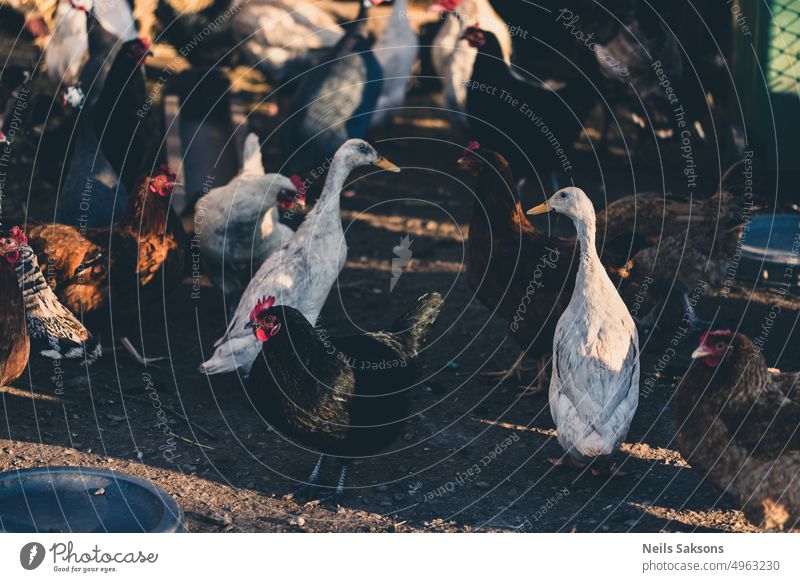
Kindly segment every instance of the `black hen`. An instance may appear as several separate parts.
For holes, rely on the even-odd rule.
[[[593,95],[582,83],[572,82],[557,88],[521,77],[504,62],[499,42],[493,33],[469,26],[463,36],[478,52],[470,79],[461,81],[468,85],[467,108],[472,131],[482,146],[492,150],[505,152],[518,178],[538,175],[540,180],[548,177],[554,188],[571,183],[566,176],[572,169],[570,153],[583,128],[583,120],[593,104]]]
[[[73,151],[68,170],[58,196],[56,220],[60,223],[84,228],[107,227],[121,216],[128,204],[128,194],[126,188],[119,181],[119,177],[105,156],[96,135],[90,119],[81,113],[76,124]]]
[[[304,74],[289,108],[289,115],[282,129],[281,140],[283,149],[288,159],[288,174],[297,173],[301,174],[312,168],[323,165],[326,159],[333,156],[341,144],[352,138],[362,138],[369,128],[374,111],[382,90],[383,80],[382,68],[372,51],[373,42],[368,33],[368,11],[372,4],[380,4],[380,0],[361,0],[361,5],[357,20],[332,50],[324,63]]]
[[[337,338],[332,338],[312,326],[300,312],[289,306],[274,306],[274,297],[264,298],[253,310],[248,325],[262,343],[262,349],[251,370],[246,390],[255,407],[269,424],[284,435],[323,454],[307,481],[310,488],[316,482],[324,454],[339,457],[342,467],[334,499],[342,495],[347,466],[349,459],[377,454],[396,437],[408,415],[410,390],[415,384],[419,369],[418,363],[421,346],[443,307],[443,299],[439,293],[429,293],[420,298],[411,310],[394,322],[388,330]]]
[[[94,79],[82,76],[81,85],[86,84],[86,104],[104,154],[126,188],[132,190],[138,177],[158,166],[161,142],[161,121],[154,108],[150,107],[152,101],[147,91],[143,64],[150,53],[150,42],[144,38],[137,38],[121,44],[114,55],[110,67],[91,67],[97,73]],[[108,39],[97,43],[101,47],[107,45]],[[100,28],[100,24],[94,21],[93,30]]]

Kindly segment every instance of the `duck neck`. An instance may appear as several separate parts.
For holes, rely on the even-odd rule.
[[[580,247],[580,258],[577,283],[581,283],[594,274],[600,262],[596,247],[596,221],[593,215],[574,220],[577,232],[577,237]]]
[[[334,157],[329,170],[321,196],[308,218],[305,222],[318,222],[324,218],[332,219],[341,223],[340,212],[340,199],[341,191],[352,168],[337,154]]]

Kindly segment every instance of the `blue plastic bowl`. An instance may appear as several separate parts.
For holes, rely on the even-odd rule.
[[[786,267],[796,267],[800,262],[795,238],[800,234],[800,214],[760,214],[754,215],[742,239],[742,259],[737,277],[746,281],[758,281],[765,286],[787,284],[793,287],[800,286],[800,282],[795,269],[786,272]],[[786,276],[787,272],[794,275],[787,280]]]
[[[89,533],[94,532],[127,533],[151,532],[164,533],[184,531],[183,514],[174,499],[153,483],[123,473],[93,468],[69,467],[47,467],[9,472],[0,474],[0,531],[22,533]]]

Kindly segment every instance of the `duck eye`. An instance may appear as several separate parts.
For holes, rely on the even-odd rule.
[[[359,144],[359,151],[364,154],[368,154],[368,150],[365,144]]]
[[[566,192],[562,192],[561,194],[561,198],[563,199],[567,198],[567,194]]]

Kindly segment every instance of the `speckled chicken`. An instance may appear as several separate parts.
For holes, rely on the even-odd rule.
[[[102,348],[93,336],[75,316],[59,302],[55,294],[46,282],[33,249],[27,245],[27,239],[22,231],[18,229],[13,233],[19,243],[20,259],[14,264],[22,294],[28,334],[31,344],[32,356],[49,362],[48,369],[52,370],[51,380],[57,388],[73,385],[87,379],[88,367],[102,355]]]
[[[395,439],[408,417],[410,396],[416,385],[424,341],[435,323],[443,306],[443,299],[439,293],[430,293],[419,298],[414,306],[387,329],[344,337],[329,337],[315,328],[302,313],[289,306],[275,306],[275,297],[264,297],[252,311],[247,325],[261,348],[246,385],[246,391],[256,408],[271,426],[288,437],[325,455],[337,457],[343,466],[333,499],[343,494],[347,466],[351,459],[375,455]],[[316,484],[323,456],[306,482],[311,488]]]
[[[239,370],[247,374],[260,349],[259,343],[244,326],[249,320],[249,315],[261,297],[272,294],[281,304],[293,307],[302,313],[311,324],[315,325],[329,292],[345,263],[347,256],[347,247],[340,216],[340,194],[346,179],[354,168],[370,164],[399,173],[399,168],[378,154],[372,146],[362,140],[353,139],[344,143],[333,158],[322,193],[315,206],[290,240],[277,250],[263,263],[246,288],[224,335],[214,343],[214,355],[200,366],[201,372],[210,375]]]
[[[730,168],[723,177],[721,190],[697,206],[698,221],[690,224],[676,234],[660,238],[655,244],[636,253],[628,262],[625,275],[628,283],[624,291],[627,302],[631,303],[637,291],[648,281],[648,294],[647,301],[651,311],[639,322],[647,326],[652,325],[673,288],[682,294],[684,307],[691,316],[691,322],[696,325],[698,321],[688,295],[701,295],[709,288],[723,285],[736,250],[745,221],[752,213],[752,194],[747,194],[736,182],[735,171],[741,166],[737,164]]]
[[[800,488],[797,483],[800,467],[800,394],[797,374],[782,374],[768,369],[762,353],[745,334],[728,330],[706,332],[692,355],[694,362],[679,383],[675,400],[677,441],[682,454],[690,464],[718,488],[736,497],[749,521],[765,529],[784,530],[800,527]]]
[[[4,386],[18,379],[24,371],[28,363],[30,348],[30,343],[27,331],[25,312],[22,295],[15,270],[15,265],[20,257],[19,243],[16,233],[10,230],[4,229],[0,231],[0,291],[2,302],[0,309],[0,386]]]
[[[227,185],[212,189],[198,201],[195,211],[195,231],[199,236],[199,247],[207,274],[214,284],[224,292],[226,308],[231,316],[253,274],[270,255],[293,236],[293,230],[279,221],[279,208],[295,212],[305,206],[305,188],[299,190],[292,180],[280,174],[265,174],[262,164],[260,145],[256,134],[250,134],[245,141],[243,168]]]

